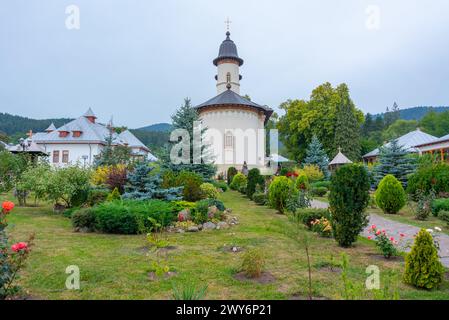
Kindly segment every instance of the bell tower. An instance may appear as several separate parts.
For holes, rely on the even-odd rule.
[[[213,64],[217,67],[217,74],[215,78],[217,82],[216,86],[217,88],[217,94],[220,94],[229,89],[240,95],[240,81],[242,77],[239,72],[239,67],[243,64],[243,60],[238,55],[237,48],[234,42],[230,38],[230,34],[229,29],[226,33],[226,38],[220,46],[218,56],[213,60]],[[228,30],[230,21],[228,19]]]

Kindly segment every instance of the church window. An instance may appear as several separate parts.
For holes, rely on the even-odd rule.
[[[231,132],[227,132],[225,135],[225,147],[228,148],[233,148],[233,144],[234,138]]]
[[[69,159],[69,151],[67,150],[63,150],[62,153],[62,163],[68,163]]]
[[[231,75],[229,71],[226,76],[226,82],[229,83],[231,82]]]
[[[53,163],[59,163],[59,150],[54,150],[53,153]]]

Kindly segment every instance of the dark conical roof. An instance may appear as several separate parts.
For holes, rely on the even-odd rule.
[[[244,61],[238,55],[237,48],[235,44],[230,38],[230,34],[229,30],[226,34],[226,38],[222,43],[220,46],[219,51],[218,57],[213,60],[214,65],[217,66],[217,65],[220,60],[227,59],[232,59],[236,60],[239,64],[240,67],[242,65]]]

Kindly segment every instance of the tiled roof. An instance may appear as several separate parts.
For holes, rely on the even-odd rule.
[[[438,138],[428,134],[424,132],[419,129],[408,133],[398,138],[397,139],[398,144],[404,148],[409,152],[416,152],[418,151],[415,147],[420,145],[429,143],[438,140]],[[377,148],[372,151],[364,155],[363,154],[363,158],[374,157],[379,155],[380,150],[381,149]],[[383,146],[389,146],[390,144],[389,142]]]
[[[329,165],[346,164],[352,163],[352,161],[347,158],[340,150],[337,155],[334,158],[329,164]]]

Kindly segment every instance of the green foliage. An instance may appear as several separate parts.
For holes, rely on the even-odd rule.
[[[313,182],[309,185],[313,188],[324,188],[329,189],[330,187],[331,182],[329,181],[316,181],[318,182]]]
[[[129,200],[105,202],[90,209],[95,217],[95,229],[106,233],[129,234],[135,234],[146,231],[142,230],[142,226],[149,231],[156,223],[161,225],[161,227],[166,227],[176,219],[177,212],[175,212],[172,205],[168,202],[160,200],[153,200],[143,201]]]
[[[416,160],[414,156],[409,154],[404,148],[398,144],[397,140],[393,140],[386,146],[380,148],[379,160],[379,164],[375,167],[374,174],[374,178],[377,183],[387,175],[390,174],[396,177],[402,184],[405,188],[407,185],[408,176],[412,174],[416,169]]]
[[[298,190],[308,190],[309,188],[309,180],[306,174],[302,173],[300,173],[296,179],[295,181],[295,185]]]
[[[49,175],[46,188],[46,198],[57,204],[61,201],[69,208],[79,206],[86,202],[87,200],[90,187],[90,183],[91,171],[77,166],[70,166],[66,167],[53,169]]]
[[[439,216],[439,212],[444,210],[445,211],[449,211],[449,198],[442,198],[440,199],[435,199],[432,203],[432,214],[435,216]]]
[[[183,191],[181,187],[162,187],[162,179],[159,174],[152,174],[152,171],[156,169],[145,162],[143,162],[136,165],[133,171],[128,173],[128,183],[125,187],[125,193],[122,198],[129,199],[145,200],[154,199],[162,199],[170,201],[179,200],[181,199],[181,192]]]
[[[420,127],[426,132],[432,135],[439,137],[446,135],[449,131],[449,111],[441,112],[430,111],[421,119],[420,123]]]
[[[215,199],[217,198],[219,194],[217,188],[211,183],[203,183],[200,185],[200,189],[202,192],[203,196],[207,198]]]
[[[449,225],[449,210],[443,210],[438,213],[438,218],[443,221],[447,223],[448,227]]]
[[[334,232],[334,236],[339,245],[345,247],[349,247],[356,241],[359,234],[368,223],[368,219],[365,210],[369,203],[370,199],[369,194],[370,184],[367,170],[362,165],[352,164],[340,167],[332,176],[329,200],[331,215],[332,228]]]
[[[229,167],[227,171],[227,182],[229,186],[231,184],[234,177],[238,172],[236,168],[234,167]]]
[[[23,191],[33,193],[35,200],[35,204],[39,200],[44,200],[47,194],[47,187],[49,179],[51,174],[51,169],[47,162],[43,162],[37,164],[33,166],[28,166],[22,174],[16,188]]]
[[[414,195],[420,190],[428,194],[432,189],[436,194],[449,192],[449,164],[445,163],[425,163],[420,165],[417,171],[412,175],[410,177],[408,182],[407,191],[409,194]]]
[[[390,141],[394,139],[396,139],[404,135],[417,129],[419,125],[417,120],[408,120],[400,119],[398,120],[397,120],[386,129],[382,134],[383,140],[386,141]]]
[[[195,283],[190,282],[189,283],[179,286],[173,285],[173,299],[176,300],[200,300],[204,299],[207,289],[207,285],[199,286],[199,287],[194,284]]]
[[[387,235],[384,229],[383,231],[376,229],[378,228],[373,225],[369,230],[370,233],[373,234],[376,245],[384,257],[388,259],[393,256],[397,256],[399,253],[394,244],[394,238]]]
[[[310,192],[312,196],[323,197],[327,194],[328,190],[328,188],[324,187],[312,187],[310,191]]]
[[[188,171],[180,171],[175,180],[173,187],[182,187],[182,194],[184,200],[193,202],[201,199],[204,197],[203,192],[201,188],[203,181],[202,177],[198,174],[194,172]]]
[[[416,219],[421,220],[425,220],[431,215],[432,211],[432,203],[433,203],[435,199],[435,195],[433,191],[426,193],[420,190],[415,194],[415,198],[416,202],[412,202],[412,201],[409,202],[409,206],[414,213]]]
[[[232,190],[236,190],[239,191],[242,187],[246,186],[247,182],[247,177],[242,173],[237,173],[233,178],[232,183],[231,181],[230,187]]]
[[[241,269],[248,278],[256,278],[260,277],[264,269],[266,261],[265,257],[263,253],[260,249],[251,249],[246,251],[243,258]]]
[[[95,205],[106,201],[108,196],[110,192],[108,189],[94,188],[93,188],[89,190],[88,198],[86,203],[90,206],[94,206]]]
[[[20,134],[20,136],[24,136],[27,131],[31,130],[34,132],[41,132],[50,126],[52,122],[57,128],[73,120],[68,118],[46,119],[38,120],[6,113],[0,113],[0,132],[3,132],[11,136],[11,135]]]
[[[292,180],[284,176],[275,177],[269,187],[268,200],[270,205],[281,213],[284,213],[287,204],[287,200],[291,195],[294,188],[294,184]]]
[[[334,89],[330,83],[325,83],[313,90],[309,101],[299,100],[289,100],[281,104],[280,108],[285,111],[285,115],[280,118],[277,124],[279,131],[281,140],[287,149],[292,159],[299,160],[304,158],[306,154],[306,148],[312,140],[315,135],[322,144],[327,155],[332,154],[336,154],[339,146],[336,142],[336,138],[341,136],[340,134],[336,137],[337,128],[342,135],[346,134],[345,128],[340,126],[341,122],[336,122],[337,118],[342,119],[344,114],[351,113],[348,117],[348,136],[354,139],[348,147],[357,151],[357,147],[359,140],[357,133],[359,127],[363,122],[363,113],[355,107],[349,96],[349,91],[346,85],[343,84]],[[353,157],[352,153],[347,155]],[[346,145],[339,145],[343,148]]]
[[[314,135],[311,140],[306,151],[306,156],[304,160],[304,164],[314,165],[318,166],[320,170],[324,173],[325,177],[329,177],[329,172],[328,167],[329,159],[321,143],[315,135]]]
[[[20,180],[21,175],[26,169],[29,162],[27,158],[20,155],[15,155],[7,151],[0,151],[0,192],[7,192],[14,188]]]
[[[261,205],[265,205],[267,201],[267,197],[265,193],[261,192],[255,192],[252,197],[252,200],[257,204]]]
[[[376,203],[379,208],[385,213],[390,214],[396,214],[399,210],[403,208],[406,203],[406,194],[401,184],[393,175],[389,174],[384,177],[379,184],[375,194]]]
[[[431,234],[423,228],[416,237],[412,248],[409,254],[407,254],[405,262],[404,282],[419,288],[430,289],[437,288],[442,281],[444,273],[444,268],[441,263],[438,256],[438,252]]]
[[[212,183],[217,189],[221,189],[224,193],[225,192],[228,190],[228,184],[226,182],[220,181],[213,181]]]
[[[115,188],[114,188],[112,192],[108,194],[107,199],[105,200],[109,201],[120,200],[121,198],[121,196],[119,191],[117,187]]]
[[[311,205],[310,198],[308,193],[306,190],[302,190],[292,189],[287,199],[285,207],[286,207],[287,211],[292,212],[296,212],[297,209],[310,207]]]
[[[195,202],[191,202],[182,200],[178,201],[173,201],[171,202],[172,206],[173,207],[175,212],[179,212],[185,209],[191,209],[195,208],[196,204]]]
[[[91,231],[94,231],[95,227],[95,216],[94,212],[95,211],[90,208],[84,208],[76,210],[73,214],[72,213],[71,220],[72,224],[74,228],[86,228]]]
[[[128,146],[118,145],[114,145],[114,133],[112,127],[109,130],[109,135],[105,138],[106,142],[106,146],[102,149],[100,153],[96,158],[94,163],[95,167],[102,166],[116,166],[120,164],[128,164],[131,160],[131,150]]]
[[[251,199],[256,190],[257,185],[264,185],[264,177],[260,175],[260,170],[256,168],[252,168],[254,169],[249,170],[248,174],[247,181],[246,195]]]
[[[297,220],[303,224],[308,228],[311,229],[313,220],[314,221],[323,218],[330,219],[330,213],[328,209],[303,208],[302,209],[298,209],[294,214],[295,215]]]

